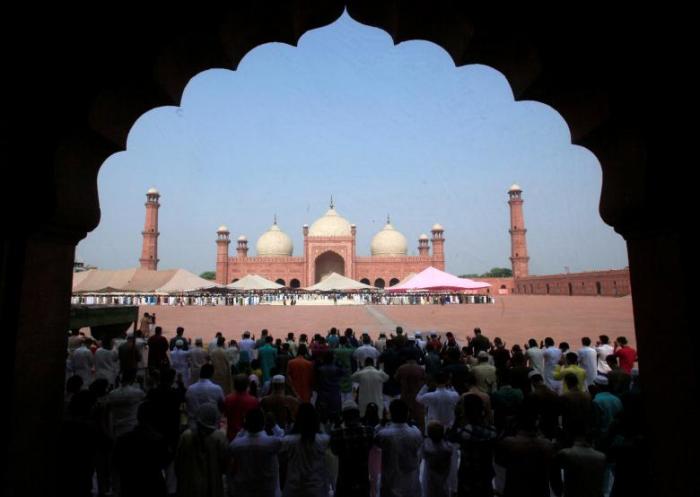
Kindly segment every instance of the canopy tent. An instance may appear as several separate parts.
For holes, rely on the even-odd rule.
[[[284,286],[256,274],[250,274],[245,276],[237,281],[226,286],[229,290],[246,291],[253,291],[274,290],[284,288]]]
[[[377,288],[351,279],[334,272],[316,284],[306,288],[307,291],[337,291],[360,290],[374,290]]]
[[[157,271],[135,268],[113,271],[107,270],[91,270],[74,274],[73,283],[73,293],[179,293],[203,290],[221,289],[225,287],[212,281],[204,279],[184,269],[177,269]]]
[[[490,283],[478,282],[465,278],[461,278],[437,269],[433,267],[428,267],[411,278],[391,287],[384,289],[388,292],[434,291],[456,291],[475,290],[490,287]]]

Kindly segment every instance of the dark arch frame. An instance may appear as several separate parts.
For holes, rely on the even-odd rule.
[[[290,280],[290,288],[295,289],[297,289],[301,287],[301,284],[299,279],[294,278]]]
[[[54,352],[64,349],[75,244],[97,225],[100,217],[96,179],[99,168],[107,156],[124,148],[130,126],[145,110],[177,103],[187,82],[197,73],[212,67],[235,68],[243,56],[254,47],[271,40],[294,44],[305,31],[333,22],[346,6],[353,19],[385,30],[396,43],[412,39],[431,40],[446,50],[458,66],[470,63],[486,63],[505,74],[517,98],[538,100],[556,108],[569,125],[574,143],[585,145],[599,157],[603,172],[600,212],[603,219],[627,239],[638,350],[646,369],[662,371],[670,378],[697,378],[697,366],[688,346],[670,366],[655,347],[657,329],[667,329],[667,339],[678,343],[692,340],[690,307],[686,302],[691,280],[682,269],[694,265],[690,236],[680,212],[692,212],[689,196],[677,195],[676,184],[690,184],[688,172],[678,169],[672,175],[666,164],[683,164],[691,153],[674,130],[664,129],[654,111],[677,108],[665,96],[674,94],[680,100],[691,92],[648,71],[648,53],[662,53],[683,67],[693,58],[688,45],[666,36],[649,37],[645,27],[655,25],[683,36],[685,20],[676,14],[670,23],[657,23],[658,15],[671,13],[671,9],[635,9],[636,23],[628,23],[629,10],[589,4],[569,16],[566,7],[523,5],[509,10],[472,7],[469,3],[374,0],[301,0],[294,2],[237,2],[218,7],[189,8],[187,13],[154,5],[133,7],[105,5],[86,13],[71,5],[42,18],[43,11],[19,12],[16,28],[32,31],[31,42],[7,30],[5,46],[13,46],[7,65],[22,68],[24,76],[13,93],[25,106],[10,106],[3,117],[3,149],[8,164],[32,164],[15,170],[15,181],[3,184],[3,212],[13,212],[13,185],[32,184],[37,193],[19,216],[6,216],[2,250],[0,327],[6,331],[6,349],[15,351],[1,366],[0,374],[11,382],[7,410],[12,428],[5,451],[11,454],[4,484],[28,494],[51,495],[55,487],[56,413],[62,397],[61,362],[48,353],[45,362],[19,376],[17,369],[35,342]],[[690,441],[666,437],[662,428],[647,425],[654,490],[658,494],[678,495],[691,488]],[[673,395],[682,406],[676,423],[690,426],[698,413],[691,400],[697,396],[697,384],[670,386],[666,378],[648,378],[644,406],[651,416],[658,411],[652,400],[662,393]],[[651,314],[660,288],[664,288],[669,307],[664,315]],[[25,124],[36,115],[44,117],[30,135],[13,131],[31,128]],[[38,65],[34,45],[55,48]],[[44,384],[46,395],[32,396],[32,385]],[[32,467],[46,467],[45,477],[37,480]]]

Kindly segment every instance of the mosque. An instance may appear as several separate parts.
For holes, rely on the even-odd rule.
[[[271,227],[257,239],[255,256],[248,256],[248,239],[243,235],[238,237],[235,256],[229,256],[230,232],[226,226],[221,226],[217,231],[217,248],[216,281],[223,284],[234,282],[248,274],[256,274],[292,288],[311,286],[334,272],[380,288],[393,285],[412,273],[416,273],[430,266],[444,270],[445,264],[443,227],[436,223],[431,230],[432,238],[423,233],[418,239],[418,256],[408,256],[407,238],[392,226],[389,217],[383,228],[371,240],[371,256],[358,256],[356,248],[356,225],[351,223],[337,212],[331,198],[330,208],[325,214],[310,225],[303,225],[303,251],[301,256],[294,256],[292,239],[280,227],[275,220]]]
[[[243,234],[236,239],[236,256],[231,256],[229,252],[231,241],[229,229],[225,226],[218,227],[216,242],[216,283],[229,284],[249,274],[256,274],[291,288],[303,288],[315,284],[333,272],[379,288],[391,287],[413,273],[417,273],[430,266],[445,270],[444,229],[440,224],[432,225],[430,237],[422,233],[418,238],[418,256],[409,256],[407,238],[392,226],[388,218],[385,226],[371,239],[370,256],[358,256],[356,248],[356,227],[338,213],[332,199],[329,210],[310,225],[303,225],[303,254],[295,256],[292,240],[280,227],[275,220],[270,228],[259,237],[256,243],[256,256],[248,256],[248,239]],[[596,271],[535,276],[530,274],[523,207],[522,188],[515,183],[508,190],[508,203],[510,212],[511,264],[513,276],[508,278],[474,278],[478,281],[488,282],[498,294],[514,294],[623,296],[629,294],[631,289],[628,269]],[[160,194],[154,187],[147,191],[146,212],[140,268],[157,270],[158,216]]]

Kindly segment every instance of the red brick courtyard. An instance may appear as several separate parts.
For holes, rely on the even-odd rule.
[[[239,339],[242,332],[248,329],[257,336],[262,328],[268,328],[274,337],[284,337],[288,332],[303,333],[325,332],[331,327],[344,328],[352,327],[358,334],[366,330],[375,337],[379,331],[392,332],[395,325],[401,325],[409,333],[416,331],[453,331],[461,342],[478,325],[488,337],[501,336],[508,345],[523,343],[530,337],[540,339],[550,335],[557,341],[567,341],[577,348],[581,336],[590,336],[594,342],[599,334],[608,334],[612,339],[623,334],[635,346],[631,298],[534,296],[501,296],[492,304],[453,305],[337,306],[277,306],[263,305],[243,307],[200,307],[196,306],[178,307],[162,306],[141,308],[139,312],[156,312],[158,326],[162,326],[167,337],[174,336],[176,326],[184,326],[186,337],[201,337],[207,342],[220,330],[227,339]]]

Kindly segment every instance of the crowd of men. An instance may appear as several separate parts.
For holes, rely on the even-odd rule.
[[[605,334],[594,343],[586,336],[577,347],[548,338],[508,347],[501,338],[488,339],[478,328],[461,345],[452,333],[405,333],[399,328],[374,340],[349,328],[342,332],[334,328],[324,335],[274,338],[264,329],[257,340],[250,332],[228,342],[221,333],[209,344],[186,337],[181,327],[169,341],[158,327],[144,326],[124,339],[98,342],[73,332],[68,341],[65,421],[62,432],[61,486],[66,495],[87,496],[96,489],[99,495],[132,496],[340,496],[422,497],[445,496],[611,496],[642,495],[646,478],[636,351],[620,336],[612,344]]]

